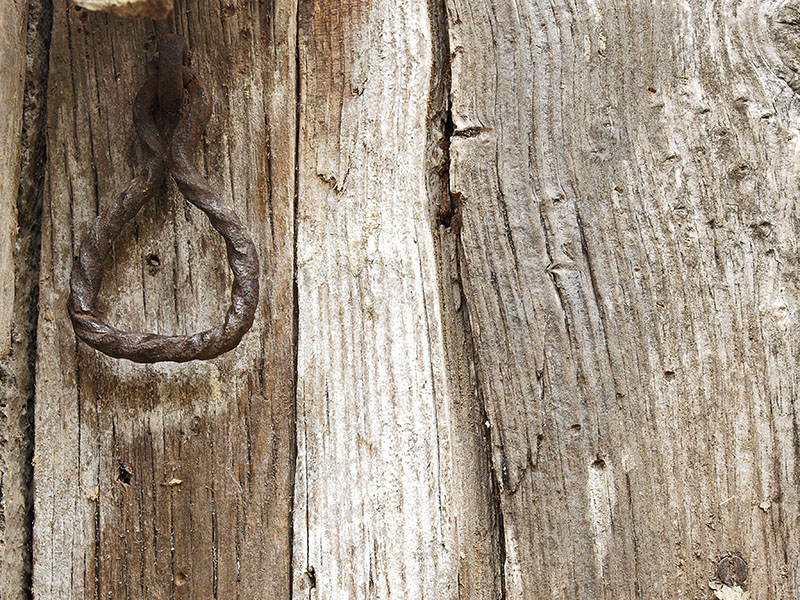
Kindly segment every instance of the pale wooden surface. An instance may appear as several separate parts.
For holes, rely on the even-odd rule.
[[[438,35],[425,3],[387,0],[341,5],[337,0],[303,3],[300,15],[300,109],[297,284],[298,303],[297,456],[294,522],[294,597],[314,599],[376,598],[457,599],[463,586],[469,597],[494,597],[495,546],[484,521],[474,518],[485,513],[491,499],[487,475],[480,425],[470,404],[469,376],[448,371],[448,346],[458,335],[446,335],[443,292],[439,277],[434,209],[441,196],[441,182],[436,182],[431,146],[443,123],[428,123],[430,101],[442,107],[441,77],[432,78],[433,68],[442,69]]]
[[[74,0],[75,5],[92,11],[99,11],[106,12],[120,17],[131,18],[142,18],[165,19],[173,7],[174,0]]]
[[[729,552],[741,554],[749,566],[748,588],[752,599],[800,598],[800,458],[798,454],[798,228],[797,99],[781,77],[789,70],[778,59],[769,28],[780,27],[797,41],[796,25],[775,23],[781,2],[630,2],[615,0],[578,2],[448,0],[453,70],[452,192],[460,198],[463,285],[476,349],[479,388],[491,426],[492,462],[502,488],[505,598],[675,598],[746,597],[747,591],[713,589],[718,559]]]
[[[795,3],[742,1],[664,3],[450,0],[442,3],[314,0],[297,4],[179,2],[174,19],[161,27],[77,11],[56,1],[51,75],[48,186],[45,207],[37,390],[35,584],[36,598],[130,597],[368,599],[800,599],[800,470],[796,365],[798,330],[797,165],[799,11]],[[64,310],[71,257],[97,209],[132,178],[139,150],[126,116],[159,32],[173,29],[190,35],[197,71],[208,81],[218,103],[198,162],[252,229],[262,254],[264,299],[255,329],[232,355],[207,364],[140,367],[77,347]],[[197,330],[225,309],[221,244],[170,185],[169,201],[146,208],[118,244],[101,297],[111,322],[154,331]],[[718,581],[717,564],[728,554],[739,554],[749,566],[744,589]],[[443,198],[457,206],[449,227],[436,222]],[[145,264],[151,252],[161,260],[155,271]]]
[[[295,6],[291,3],[227,2],[226,7],[202,1],[179,2],[175,19],[156,26],[77,9],[65,0],[55,1],[51,57],[47,186],[44,204],[36,413],[34,592],[37,599],[110,598],[284,598],[289,591],[290,493],[293,476],[293,252],[295,105]],[[73,255],[97,211],[130,182],[139,167],[141,152],[129,115],[133,97],[146,78],[160,32],[177,31],[189,38],[194,68],[215,98],[214,112],[194,161],[251,231],[259,249],[262,268],[261,299],[255,325],[235,351],[211,362],[146,366],[107,358],[76,341],[65,309]],[[229,279],[223,243],[203,214],[186,203],[170,182],[164,195],[146,207],[123,232],[106,269],[99,310],[109,321],[131,330],[189,333],[220,323],[229,303]]]
[[[0,76],[3,82],[0,88],[0,139],[6,140],[0,151],[0,359],[6,359],[10,348],[14,290],[14,272],[13,251],[17,225],[16,204],[19,181],[21,131],[22,121],[26,48],[27,0],[10,0],[0,13]]]

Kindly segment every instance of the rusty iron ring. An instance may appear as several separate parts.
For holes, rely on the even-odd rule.
[[[150,78],[141,89],[134,102],[134,125],[145,148],[144,170],[115,199],[109,207],[98,215],[84,239],[72,270],[68,310],[77,336],[91,346],[110,356],[143,363],[166,361],[181,362],[198,359],[211,359],[234,348],[253,324],[259,293],[259,268],[256,247],[234,212],[225,206],[220,197],[190,163],[187,155],[197,142],[211,114],[211,99],[199,80],[187,66],[181,66],[177,71],[188,96],[188,103],[183,109],[169,145],[154,123],[153,113],[158,105],[159,83],[157,76]],[[167,336],[148,333],[125,332],[104,323],[95,313],[95,304],[102,282],[104,261],[122,228],[161,187],[168,169],[185,198],[206,213],[214,229],[225,239],[228,263],[234,276],[230,305],[222,325],[188,336]]]

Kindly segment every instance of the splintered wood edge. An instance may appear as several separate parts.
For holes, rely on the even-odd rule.
[[[173,7],[173,0],[75,0],[75,4],[88,10],[107,12],[121,17],[132,18],[142,18],[165,19]]]

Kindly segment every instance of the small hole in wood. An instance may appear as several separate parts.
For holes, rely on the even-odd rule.
[[[605,470],[606,466],[606,464],[604,460],[600,458],[597,458],[596,460],[592,462],[591,467],[596,470],[599,471]]]
[[[133,475],[132,471],[127,468],[120,460],[119,462],[119,471],[117,479],[122,483],[127,485],[131,483]]]

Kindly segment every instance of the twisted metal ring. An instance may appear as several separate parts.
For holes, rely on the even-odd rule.
[[[143,171],[95,220],[83,241],[71,274],[68,310],[77,336],[91,346],[110,356],[143,363],[166,361],[181,362],[197,359],[211,359],[234,348],[253,324],[259,293],[259,264],[254,243],[234,212],[227,207],[206,181],[192,166],[186,155],[197,142],[211,114],[211,99],[201,83],[188,67],[180,66],[177,71],[189,98],[182,110],[169,146],[154,123],[153,114],[159,99],[159,80],[157,76],[149,79],[141,89],[134,102],[134,125],[145,148],[145,162]],[[234,276],[230,304],[223,325],[188,336],[169,336],[146,333],[124,332],[105,323],[95,314],[95,304],[102,282],[104,261],[122,228],[161,187],[167,170],[171,173],[184,197],[207,214],[213,228],[225,239],[228,263]]]

